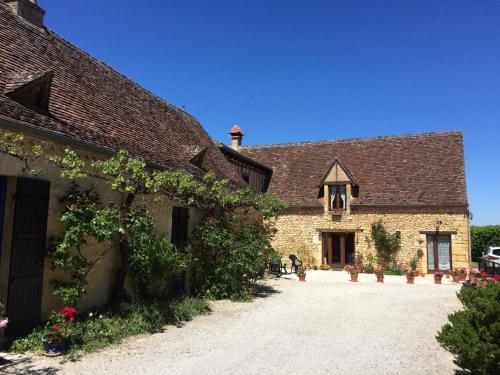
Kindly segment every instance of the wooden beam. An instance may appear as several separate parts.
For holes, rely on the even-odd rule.
[[[332,234],[328,234],[328,250],[327,261],[329,265],[332,265],[332,258],[333,240],[333,236]]]
[[[346,233],[340,233],[340,248],[341,266],[344,267],[345,265],[346,246]]]

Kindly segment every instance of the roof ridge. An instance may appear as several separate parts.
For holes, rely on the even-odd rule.
[[[138,89],[143,91],[165,104],[183,113],[197,121],[199,123],[197,118],[183,109],[178,107],[129,78],[111,66],[92,55],[63,37],[53,30],[44,25],[40,28],[35,27],[30,24],[19,17],[12,17],[22,27],[34,33],[43,38],[48,39],[49,35],[54,37],[63,43],[74,49],[78,52],[88,57],[105,68],[129,82]],[[9,11],[6,4],[2,1],[0,1],[0,5],[7,11]],[[44,33],[45,31],[48,35]]]
[[[463,131],[459,130],[452,130],[448,131],[441,131],[421,133],[406,134],[394,135],[378,136],[368,137],[358,137],[334,140],[305,141],[294,142],[284,143],[268,144],[264,144],[248,146],[240,146],[241,149],[264,148],[281,147],[296,146],[313,145],[317,145],[335,143],[339,143],[357,141],[370,141],[383,139],[398,138],[417,138],[426,136],[437,135],[463,135]]]

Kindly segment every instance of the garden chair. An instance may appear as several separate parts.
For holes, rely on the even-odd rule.
[[[282,266],[281,259],[280,257],[275,257],[271,259],[270,266],[269,268],[272,273],[280,274]]]
[[[294,268],[295,269],[295,273],[299,272],[298,271],[298,267],[301,266],[302,266],[302,261],[299,261],[296,255],[292,254],[288,256],[290,257],[289,258],[292,263],[292,264],[290,268],[292,273]]]

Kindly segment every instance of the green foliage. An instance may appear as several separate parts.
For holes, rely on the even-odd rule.
[[[127,231],[127,238],[131,251],[129,257],[129,265],[132,278],[143,292],[147,290],[147,286],[156,281],[167,283],[185,269],[189,260],[189,255],[178,249],[163,235],[157,232],[153,219],[147,215],[144,209],[136,209],[130,214],[128,219],[129,227]]]
[[[365,273],[373,273],[375,268],[374,262],[375,264],[375,258],[373,254],[372,253],[368,253],[366,257],[366,262],[363,267]]]
[[[356,266],[362,269],[364,264],[364,255],[361,253],[355,253],[355,255],[354,262]]]
[[[80,191],[77,184],[73,183],[67,195],[60,200],[66,208],[60,220],[65,226],[64,235],[60,238],[51,238],[49,242],[49,255],[54,269],[62,270],[71,278],[70,282],[56,280],[54,294],[60,296],[66,305],[76,305],[78,301],[86,292],[87,276],[97,262],[111,250],[113,240],[117,238],[119,234],[123,232],[123,224],[119,209],[115,207],[100,207],[98,194],[93,190]],[[96,256],[92,258],[85,252],[87,241],[90,237],[101,243],[106,242],[107,246]]]
[[[200,299],[187,298],[168,302],[159,301],[146,301],[124,302],[120,305],[117,312],[92,312],[83,316],[73,324],[69,325],[64,335],[70,356],[75,356],[85,352],[96,351],[112,344],[121,342],[126,337],[144,333],[160,332],[166,324],[173,324],[179,326],[182,322],[191,320],[194,316],[208,312],[209,308],[206,302]],[[42,349],[40,338],[51,332],[52,326],[48,324],[35,330],[25,337],[15,340],[9,350],[19,353],[30,352],[40,353]]]
[[[381,220],[380,222],[373,223],[371,227],[371,235],[374,242],[377,253],[378,260],[379,264],[385,267],[389,264],[395,262],[395,258],[397,253],[400,249],[401,243],[400,233],[399,231],[392,234],[388,233]]]
[[[384,273],[386,275],[400,275],[398,276],[404,275],[405,269],[401,263],[394,262],[386,266]]]
[[[270,243],[271,235],[271,228],[261,221],[247,213],[231,213],[221,217],[207,217],[195,230],[195,237],[198,242],[199,247],[194,270],[194,283],[197,291],[211,298],[227,298],[235,300],[248,300],[251,296],[255,280],[263,277],[268,264],[273,253]]]
[[[471,226],[471,236],[472,258],[474,260],[481,256],[483,252],[487,251],[489,246],[500,246],[500,225],[492,225],[488,226]]]
[[[482,288],[473,289],[464,288],[458,293],[458,297],[465,309],[449,315],[449,323],[443,326],[436,338],[441,345],[455,356],[455,363],[460,367],[469,371],[473,374],[483,375],[500,373],[500,283],[491,283]]]

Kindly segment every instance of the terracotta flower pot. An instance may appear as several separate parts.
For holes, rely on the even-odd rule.
[[[461,274],[460,277],[460,281],[466,281],[467,275],[468,274]]]
[[[305,281],[306,276],[305,272],[304,274],[298,274],[299,281]]]
[[[353,282],[357,282],[358,280],[358,275],[351,274],[351,281]]]
[[[435,284],[442,284],[442,277],[434,277],[434,280]]]
[[[377,275],[377,282],[382,283],[384,282],[384,275]]]
[[[461,276],[459,275],[453,275],[452,278],[454,283],[459,283],[461,279]]]
[[[407,284],[414,284],[414,277],[408,277],[407,275]]]

